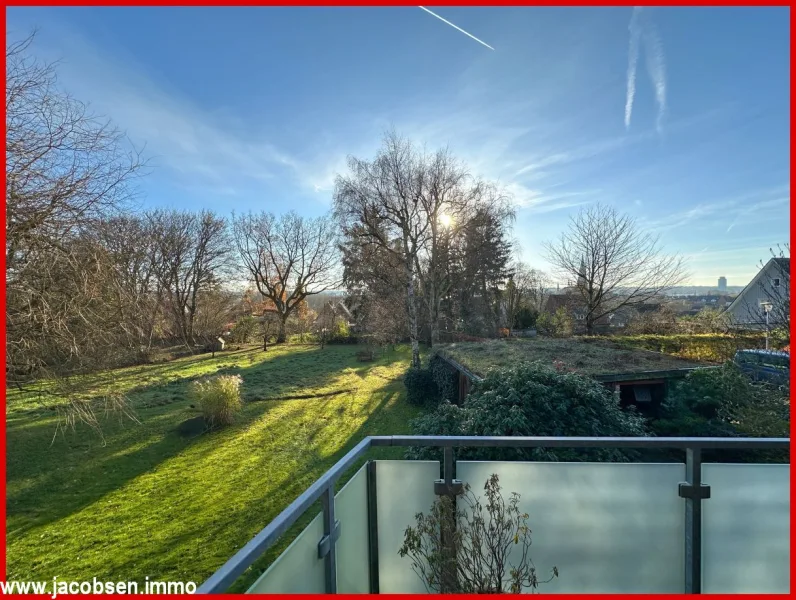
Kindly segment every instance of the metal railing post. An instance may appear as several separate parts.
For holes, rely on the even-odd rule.
[[[373,460],[369,460],[366,467],[367,485],[367,501],[369,569],[369,589],[371,594],[379,594],[379,560],[378,537],[378,523],[377,512],[378,508],[377,485],[377,463]]]
[[[336,542],[340,535],[340,522],[335,520],[334,501],[334,484],[330,483],[329,487],[325,491],[321,498],[323,518],[324,535],[318,545],[318,557],[325,559],[325,581],[326,593],[334,594],[337,593],[336,553]]]
[[[692,594],[701,594],[702,580],[702,500],[710,497],[710,487],[702,483],[702,457],[700,448],[686,448],[686,482],[679,485],[679,496],[685,498],[685,593]]]
[[[462,490],[463,486],[462,482],[454,479],[454,473],[455,461],[452,447],[446,446],[443,450],[443,479],[434,482],[434,490],[436,495],[448,498],[450,502],[451,514],[447,515],[450,520],[447,527],[443,526],[441,533],[441,543],[447,554],[446,564],[444,568],[445,573],[441,582],[440,593],[458,592],[456,583],[457,571],[456,565],[457,551],[455,540],[452,535],[456,528],[456,497]]]

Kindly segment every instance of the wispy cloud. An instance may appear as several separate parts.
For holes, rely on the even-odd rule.
[[[430,14],[440,20],[464,34],[477,42],[490,49],[491,50],[495,50],[492,46],[483,41],[461,28],[428,9],[420,5],[419,8]]]
[[[601,190],[591,190],[571,192],[552,192],[529,188],[517,182],[512,182],[504,186],[506,190],[512,197],[515,206],[530,213],[542,214],[577,207],[594,202]]]
[[[344,165],[345,154],[341,152],[320,160],[314,154],[301,158],[267,139],[266,133],[256,131],[236,117],[206,110],[162,81],[157,81],[131,59],[101,51],[85,38],[69,30],[50,27],[52,46],[38,43],[36,49],[47,61],[67,57],[59,66],[59,81],[74,97],[90,99],[92,110],[109,117],[126,132],[137,146],[145,146],[154,174],[165,174],[178,188],[220,196],[240,196],[244,190],[255,193],[266,183],[287,179],[308,191],[328,192],[331,188],[335,170]]]
[[[655,92],[655,96],[657,107],[656,128],[659,133],[663,133],[663,124],[666,112],[667,96],[667,83],[665,57],[663,46],[657,27],[647,12],[637,5],[633,10],[629,26],[630,33],[627,78],[627,88],[624,121],[626,128],[630,127],[636,92],[637,69],[640,52],[643,44],[646,60],[646,68]]]
[[[725,233],[728,233],[742,220],[747,223],[751,220],[758,220],[756,217],[763,215],[767,218],[782,218],[778,212],[772,214],[766,210],[790,204],[790,194],[788,194],[755,202],[741,208],[736,212],[735,216],[730,224],[727,228]]]
[[[711,217],[713,223],[726,223],[728,218],[731,222],[724,233],[728,233],[741,221],[755,220],[759,217],[766,219],[780,219],[782,214],[767,209],[788,205],[790,201],[790,186],[786,185],[773,188],[758,190],[723,199],[700,203],[686,210],[670,214],[660,219],[647,221],[643,224],[651,230],[660,231],[676,229],[694,224],[696,220],[700,219],[705,223],[710,223],[704,219]]]
[[[558,166],[592,158],[621,149],[626,146],[643,140],[650,136],[642,134],[635,137],[626,136],[599,140],[572,147],[561,151],[554,151],[539,155],[514,173],[515,176],[534,174],[553,166]]]

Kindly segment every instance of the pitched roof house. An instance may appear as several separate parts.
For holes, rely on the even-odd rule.
[[[763,304],[767,302],[772,304],[769,314],[769,325],[773,327],[785,324],[786,314],[789,310],[789,299],[790,261],[789,257],[774,257],[769,260],[747,286],[740,293],[727,308],[726,312],[735,326],[746,329],[764,329],[766,325],[766,316]]]

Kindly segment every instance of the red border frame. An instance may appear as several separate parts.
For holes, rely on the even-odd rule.
[[[3,6],[216,6],[220,3],[209,0],[186,0],[126,2],[117,0],[85,0],[76,2],[67,0],[6,0]],[[301,6],[310,7],[333,6],[418,6],[411,2],[398,0],[390,2],[378,2],[362,0],[350,0],[346,2],[294,0],[290,2],[270,2],[259,0],[236,0],[226,6]],[[793,6],[793,0],[760,3],[731,0],[720,2],[705,1],[687,2],[676,0],[659,1],[655,6]],[[517,0],[509,1],[504,0],[489,6],[609,6],[597,0],[576,1],[560,0],[536,5]],[[6,580],[6,502],[0,510],[0,523],[3,537],[0,546],[0,580]],[[431,6],[486,6],[482,3],[472,0],[436,0]],[[6,454],[6,413],[4,409],[0,415],[0,447],[4,460]],[[6,461],[2,460],[0,464],[0,490],[5,499],[6,485]],[[614,596],[629,600],[647,597],[652,594],[624,595],[597,594],[601,596]],[[3,405],[5,405],[6,374],[4,368],[1,377]],[[631,6],[636,3],[626,0],[611,2],[610,6]],[[291,595],[297,600],[324,597],[321,595]],[[793,48],[791,44],[791,99],[793,95]],[[790,220],[792,245],[794,240],[793,226],[796,219],[791,211]],[[156,598],[180,597],[176,595],[142,595],[136,596]],[[790,130],[792,148],[795,126],[791,117]],[[578,598],[582,595],[565,594],[555,596],[559,598]],[[5,308],[5,285],[0,296],[0,304]],[[0,328],[5,339],[6,323],[4,318],[0,323]],[[1,19],[4,31],[6,23],[6,11],[3,10]],[[790,23],[792,32],[795,20],[791,10]],[[397,598],[413,598],[413,595],[393,595]],[[794,557],[791,550],[791,579],[793,571]],[[0,232],[0,236],[5,243],[5,227]],[[670,596],[688,598],[687,594],[674,594]],[[0,259],[5,272],[5,253]],[[793,497],[794,481],[791,476],[791,497]],[[796,376],[791,372],[791,385],[796,381]],[[341,597],[358,598],[358,595],[340,595]],[[796,316],[796,310],[791,306],[791,317]],[[236,597],[236,594],[224,594],[220,597]],[[2,122],[2,130],[5,135],[5,117]],[[6,67],[4,62],[3,71],[5,81]],[[450,597],[465,598],[464,594]],[[791,504],[791,522],[793,518],[793,508]],[[791,151],[791,167],[794,161]],[[2,176],[5,185],[5,169]],[[791,406],[791,418],[795,411]],[[38,596],[45,599],[50,596]],[[791,401],[794,395],[791,391]],[[125,596],[113,595],[120,598]]]

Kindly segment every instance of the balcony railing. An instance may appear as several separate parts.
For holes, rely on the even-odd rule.
[[[504,493],[520,492],[522,510],[529,513],[533,537],[532,556],[539,571],[556,565],[561,575],[543,591],[579,593],[678,593],[789,592],[789,464],[744,464],[702,463],[703,449],[776,450],[789,449],[789,439],[733,438],[624,438],[387,436],[366,438],[325,473],[200,587],[198,593],[223,593],[319,499],[323,510],[248,590],[259,593],[410,593],[426,591],[407,559],[397,555],[406,527],[414,523],[414,514],[428,511],[438,494],[448,493],[460,482],[467,482],[477,492],[492,473],[498,474]],[[676,449],[684,451],[684,463],[507,462],[453,461],[456,447],[595,448]],[[372,448],[383,446],[419,446],[444,448],[443,461],[369,460],[335,496],[335,483]]]

